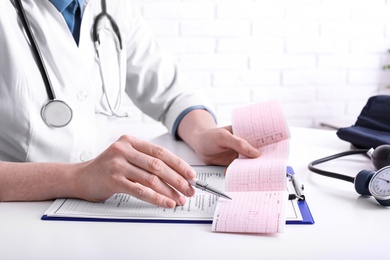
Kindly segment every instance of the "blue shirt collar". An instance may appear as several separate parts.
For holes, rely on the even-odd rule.
[[[61,14],[67,6],[73,1],[71,0],[49,0],[56,8]],[[77,0],[81,9],[81,13],[82,13],[84,5],[84,0]]]

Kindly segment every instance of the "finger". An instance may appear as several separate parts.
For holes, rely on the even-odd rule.
[[[170,167],[175,170],[186,179],[192,179],[196,177],[196,173],[192,167],[182,159],[171,152],[167,149],[161,146],[156,145],[148,142],[143,141],[139,139],[134,139],[132,142],[132,147],[138,151],[142,153],[146,154],[154,158],[157,158],[161,160]]]
[[[226,133],[221,139],[224,144],[224,146],[233,150],[234,150],[240,154],[246,156],[246,157],[255,158],[259,156],[260,156],[260,151],[254,147],[245,140],[232,134],[231,133],[231,126],[223,127],[230,132]]]
[[[223,127],[221,127],[227,130],[232,134],[233,134],[232,125],[228,125]]]
[[[129,181],[133,182],[138,183],[153,190],[158,193],[175,201],[176,204],[181,205],[185,204],[185,199],[183,195],[180,194],[177,190],[173,188],[160,178],[156,175],[148,172],[142,169],[130,164],[130,168],[125,171],[124,175]],[[190,191],[190,196],[194,195]]]
[[[127,159],[130,163],[135,165],[142,169],[159,177],[163,181],[171,185],[176,189],[187,196],[192,196],[195,192],[194,190],[187,180],[195,178],[195,172],[187,163],[163,147],[159,146],[137,139],[129,140],[134,151],[126,154]],[[156,185],[154,188],[158,188]]]
[[[127,182],[126,186],[128,186],[125,188],[126,192],[125,193],[130,195],[141,200],[152,204],[155,205],[167,208],[172,208],[176,206],[177,205],[176,201],[172,199],[162,195],[138,183]],[[185,204],[185,199],[184,197],[181,205]]]

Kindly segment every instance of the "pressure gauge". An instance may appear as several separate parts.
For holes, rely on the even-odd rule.
[[[386,206],[390,206],[390,165],[382,168],[376,172],[367,170],[363,170],[359,172],[355,179],[355,188],[358,193],[364,195],[372,195],[381,205]]]
[[[369,183],[369,184],[368,188],[373,197],[375,197],[378,201],[378,202],[382,204],[380,201],[388,201],[387,204],[390,205],[390,165],[379,170],[375,173],[373,175]]]

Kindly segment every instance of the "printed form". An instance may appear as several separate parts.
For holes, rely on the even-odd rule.
[[[100,203],[94,203],[77,199],[57,199],[46,213],[48,216],[63,217],[86,218],[127,219],[141,220],[139,219],[178,220],[211,221],[213,216],[218,199],[218,197],[204,191],[196,190],[196,194],[192,197],[187,199],[185,205],[176,207],[171,209],[155,206],[138,199],[127,194],[116,194],[105,201]],[[197,174],[197,178],[215,187],[219,187],[223,191],[226,167],[212,166],[193,166]]]
[[[53,218],[78,219],[88,219],[127,220],[156,220],[157,222],[161,220],[198,221],[203,221],[209,224],[213,219],[214,213],[216,209],[217,203],[224,205],[227,200],[218,197],[200,190],[196,190],[196,195],[187,199],[187,204],[171,209],[161,208],[142,201],[126,194],[116,194],[103,202],[95,203],[77,199],[56,199],[44,215]],[[202,180],[223,191],[225,184],[225,177],[226,167],[212,166],[193,166],[197,174],[197,178]],[[286,220],[303,220],[296,200],[290,200],[287,207]],[[251,216],[259,216],[251,212]]]

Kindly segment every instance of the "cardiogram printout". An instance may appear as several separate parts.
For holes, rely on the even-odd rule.
[[[267,102],[259,103],[237,108],[232,113],[232,126],[234,135],[235,135],[244,139],[254,146],[259,148],[279,141],[289,139],[290,137],[290,133],[286,119],[280,103],[279,101],[271,101]]]
[[[212,227],[212,231],[223,232],[268,233],[284,232],[286,209],[288,194],[286,190],[286,172],[289,149],[289,143],[290,133],[280,104],[277,100],[269,102],[261,103],[235,109],[232,115],[232,124],[233,134],[241,137],[260,150],[262,156],[252,159],[241,156],[232,162],[227,169],[225,182],[226,192],[233,200],[219,200],[214,216]]]

